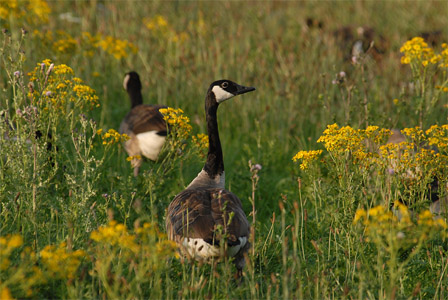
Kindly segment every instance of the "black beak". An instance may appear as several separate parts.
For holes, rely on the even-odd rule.
[[[240,85],[238,85],[236,93],[236,95],[240,95],[248,92],[254,91],[256,89],[253,87],[248,87]]]

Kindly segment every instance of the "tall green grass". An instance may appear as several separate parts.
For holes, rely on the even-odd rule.
[[[34,9],[28,6],[32,1],[18,1],[15,8],[10,1],[0,3],[9,14],[0,11],[0,26],[6,29],[1,38],[0,123],[0,234],[1,238],[0,298],[197,298],[355,298],[359,299],[426,298],[444,299],[448,292],[447,245],[443,230],[435,225],[420,225],[413,219],[415,230],[427,234],[418,244],[406,239],[382,245],[366,232],[363,224],[352,224],[357,211],[395,202],[405,187],[398,179],[391,179],[384,174],[357,169],[350,157],[335,157],[328,151],[306,171],[290,159],[300,150],[325,149],[317,140],[329,124],[335,123],[361,129],[373,124],[384,128],[410,128],[421,124],[424,131],[432,125],[448,124],[448,93],[443,93],[431,104],[437,85],[446,80],[446,70],[430,77],[425,107],[418,110],[419,95],[414,88],[419,81],[408,66],[400,63],[400,47],[409,39],[425,31],[442,31],[442,36],[447,34],[446,3],[439,1],[382,1],[305,2],[163,1],[78,1],[48,2],[49,12],[38,0]],[[130,107],[122,82],[124,73],[136,70],[143,80],[144,103],[158,103],[182,109],[191,120],[192,134],[205,133],[204,96],[209,84],[216,79],[227,78],[258,89],[254,92],[222,105],[218,116],[226,170],[226,187],[240,197],[249,220],[254,205],[256,214],[254,246],[249,253],[243,283],[233,280],[234,266],[228,261],[206,265],[184,262],[177,258],[163,234],[165,211],[172,198],[193,179],[202,167],[204,159],[188,140],[183,153],[167,146],[159,162],[145,162],[140,176],[135,179],[120,143],[103,144],[102,136],[110,128],[117,129]],[[48,58],[57,66],[65,64],[95,92],[101,107],[66,104],[64,114],[50,110],[35,110],[29,96],[30,73],[36,68],[37,78],[34,82],[35,99],[46,104],[45,84],[49,63],[41,70],[40,63]],[[378,61],[366,54],[357,65],[344,60],[352,45],[339,45],[332,32],[343,27],[371,26],[386,42],[387,50]],[[427,187],[421,186],[409,199],[417,199],[416,215],[429,206]],[[441,166],[440,195],[446,195],[446,166]],[[306,27],[308,17],[324,22],[323,29]],[[110,229],[111,237],[94,239],[92,233]],[[69,268],[56,270],[44,257],[52,252],[51,260]],[[263,165],[256,178],[248,162]],[[342,70],[347,74],[342,84],[332,84]],[[397,238],[395,222],[385,238]],[[69,12],[76,22],[62,18]],[[62,81],[53,71],[49,77]],[[43,134],[35,138],[37,129]]]

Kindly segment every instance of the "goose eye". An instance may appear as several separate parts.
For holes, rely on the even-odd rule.
[[[221,85],[221,87],[225,89],[226,88],[228,87],[228,82],[223,82]]]

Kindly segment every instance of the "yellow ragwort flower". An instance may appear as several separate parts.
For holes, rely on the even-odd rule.
[[[301,161],[300,168],[303,170],[308,169],[310,163],[317,159],[321,154],[323,150],[313,150],[309,151],[299,151],[292,159],[294,162]]]

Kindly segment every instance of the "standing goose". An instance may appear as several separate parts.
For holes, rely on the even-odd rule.
[[[122,122],[119,130],[121,134],[126,134],[131,138],[125,142],[124,147],[130,157],[134,157],[131,162],[134,169],[134,176],[138,175],[142,160],[141,158],[135,158],[135,156],[142,155],[154,161],[156,160],[166,139],[167,131],[166,123],[158,109],[165,107],[160,105],[144,105],[141,92],[142,87],[139,76],[136,72],[133,71],[126,74],[124,80],[123,85],[129,96],[131,103],[131,110],[126,116]]]
[[[242,207],[240,199],[234,194],[225,189],[225,179],[223,157],[218,129],[217,116],[217,110],[220,103],[235,96],[255,90],[255,88],[242,86],[229,80],[220,80],[212,83],[208,90],[205,101],[205,109],[208,135],[209,139],[209,148],[206,162],[202,170],[186,189],[177,195],[170,204],[167,212],[166,227],[169,238],[177,243],[183,255],[199,261],[209,261],[212,257],[220,257],[220,250],[219,243],[222,238],[221,233],[227,237],[227,256],[235,258],[234,262],[237,269],[237,277],[240,277],[245,263],[244,254],[250,248],[249,239],[250,226]]]

